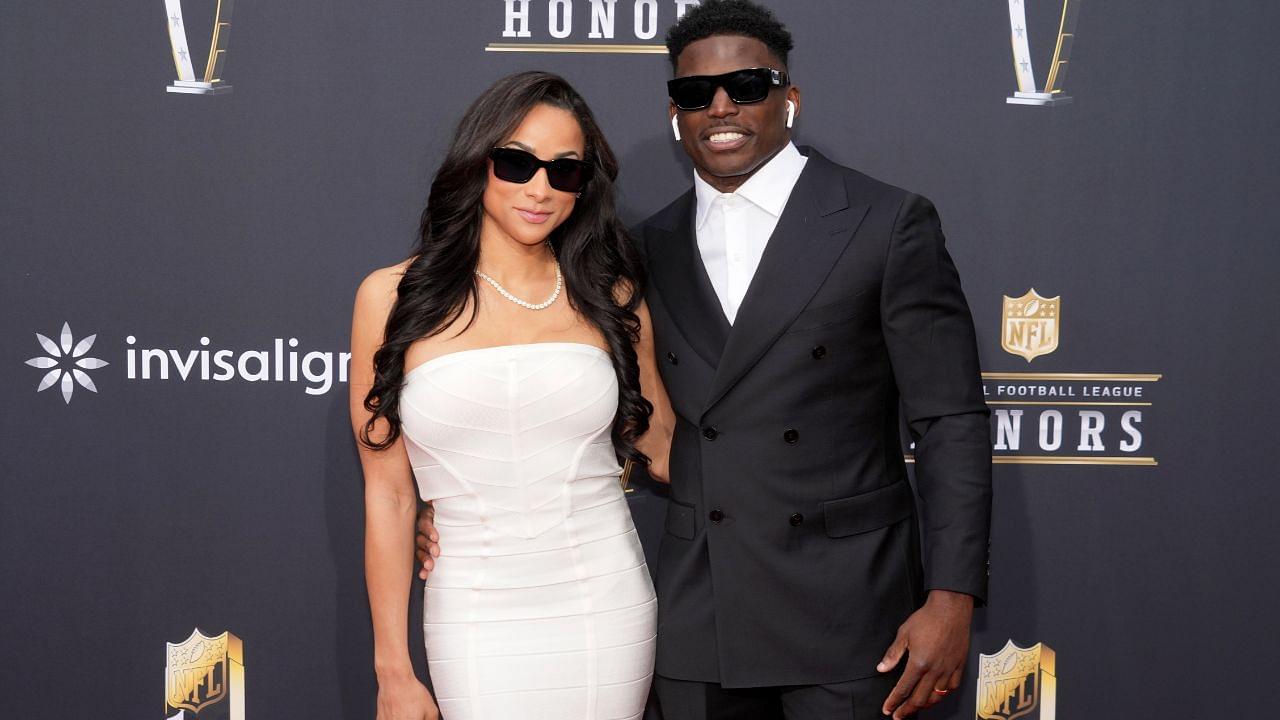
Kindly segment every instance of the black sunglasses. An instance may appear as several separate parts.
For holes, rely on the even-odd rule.
[[[787,73],[769,68],[746,68],[718,75],[680,77],[667,81],[669,96],[678,109],[685,110],[698,110],[710,106],[714,99],[717,88],[723,87],[732,101],[738,104],[754,103],[764,100],[772,87],[788,85]]]
[[[548,182],[553,189],[577,194],[586,186],[593,173],[594,166],[584,161],[570,158],[563,158],[545,161],[526,151],[514,148],[498,147],[490,150],[489,156],[493,163],[493,171],[495,176],[504,181],[523,184],[531,180],[539,168],[546,168]]]

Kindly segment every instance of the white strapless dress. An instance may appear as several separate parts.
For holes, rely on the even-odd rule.
[[[422,499],[433,500],[442,553],[426,583],[424,629],[429,673],[444,720],[618,720],[642,717],[653,672],[656,630],[656,601],[652,582],[619,480],[621,472],[610,438],[619,387],[607,352],[582,343],[537,343],[459,351],[428,361],[407,374],[400,402],[403,435]]]

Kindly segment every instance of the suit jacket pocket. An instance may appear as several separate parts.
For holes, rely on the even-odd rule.
[[[901,481],[874,490],[843,498],[828,500],[821,503],[826,533],[829,537],[844,537],[872,531],[893,524],[912,515],[912,493],[909,483]]]
[[[863,312],[869,299],[864,297],[871,288],[866,288],[851,295],[832,302],[816,306],[810,306],[801,311],[785,332],[792,333],[815,329],[847,320]]]
[[[665,523],[666,532],[677,537],[688,540],[693,540],[696,531],[695,512],[695,507],[669,498]]]

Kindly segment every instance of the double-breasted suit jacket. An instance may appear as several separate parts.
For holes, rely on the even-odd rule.
[[[831,683],[871,676],[899,626],[935,587],[985,597],[991,496],[988,411],[984,402],[972,319],[933,207],[927,200],[831,162],[810,148],[800,148],[808,158],[731,326],[726,319],[699,256],[694,230],[695,196],[692,189],[635,230],[649,269],[648,302],[655,330],[657,359],[677,417],[670,467],[671,494],[657,566],[659,625],[657,672],[668,677],[740,687]],[[913,440],[919,506],[907,478],[900,436],[900,406]]]

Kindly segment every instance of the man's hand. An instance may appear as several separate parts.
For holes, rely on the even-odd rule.
[[[415,538],[416,552],[416,558],[421,566],[418,573],[419,579],[426,580],[429,573],[434,567],[434,558],[440,556],[439,537],[434,525],[434,505],[428,501],[419,511],[416,526],[417,533]]]
[[[881,707],[884,714],[900,720],[936,703],[949,692],[960,686],[970,641],[970,626],[973,608],[973,597],[963,593],[932,589],[924,606],[911,615],[899,628],[896,638],[877,667],[880,672],[888,672],[895,668],[906,653],[908,657],[902,676]]]

